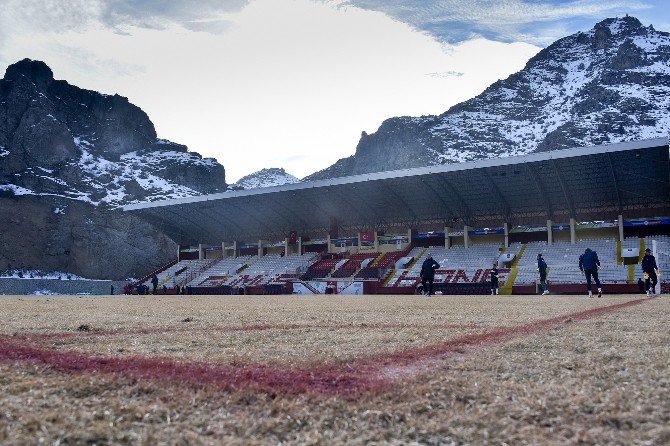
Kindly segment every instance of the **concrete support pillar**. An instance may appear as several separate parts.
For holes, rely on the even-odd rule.
[[[509,246],[509,225],[506,221],[503,225],[504,233],[504,244],[505,248],[508,248]]]
[[[469,248],[470,243],[470,239],[469,234],[470,228],[467,224],[466,226],[465,224],[463,232],[464,246],[465,248]]]
[[[205,259],[204,245],[202,244],[198,244],[198,250],[199,260],[201,260]]]
[[[290,239],[286,238],[284,240],[284,255],[287,256],[289,255],[289,240]]]
[[[178,245],[177,248],[177,261],[180,261],[181,250],[182,246],[180,245]]]
[[[571,244],[576,244],[577,237],[576,236],[576,221],[574,218],[570,218],[570,236]]]
[[[408,240],[411,245],[412,242],[413,230],[410,228],[408,228]]]
[[[623,242],[624,238],[624,224],[623,217],[622,215],[618,215],[618,222],[619,236],[619,240]]]
[[[331,253],[331,237],[330,233],[328,234],[327,235],[327,252]]]
[[[338,238],[340,237],[339,230],[339,223],[337,219],[331,217],[329,220],[329,227],[328,234],[334,238]]]
[[[449,227],[445,227],[444,231],[445,233],[445,248],[451,248],[451,242],[449,234],[450,234],[451,228]]]
[[[236,258],[238,257],[238,254],[237,241],[234,241],[233,244],[233,257]]]
[[[222,255],[222,259],[224,259],[228,257],[228,254],[226,248],[226,243],[224,242],[221,243]]]
[[[374,251],[377,252],[379,251],[379,247],[378,232],[376,231],[374,231]]]
[[[553,234],[552,227],[553,223],[552,220],[547,220],[547,241],[548,245],[552,245],[553,243]]]
[[[298,237],[297,239],[298,253],[300,255],[304,254],[303,253],[302,246],[302,237]]]
[[[258,257],[262,257],[263,255],[263,240],[259,240],[258,243]]]

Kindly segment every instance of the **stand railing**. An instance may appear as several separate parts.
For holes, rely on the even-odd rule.
[[[135,287],[140,284],[148,280],[155,275],[157,275],[162,272],[179,262],[175,259],[161,266],[157,269],[148,274],[141,279],[134,283],[132,286]]]

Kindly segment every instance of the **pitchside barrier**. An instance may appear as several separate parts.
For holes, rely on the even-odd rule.
[[[0,295],[67,295],[75,295],[79,294],[88,295],[109,295],[113,285],[115,294],[123,294],[123,287],[126,282],[120,281],[98,280],[70,280],[48,279],[29,279],[7,278],[0,278]]]
[[[490,283],[438,283],[433,285],[433,292],[440,292],[446,295],[485,295],[491,293],[491,284]],[[423,287],[421,286],[421,291],[423,291]]]
[[[197,295],[276,295],[291,294],[291,289],[287,285],[281,284],[265,284],[267,285],[238,287],[226,285],[225,286],[207,287],[190,287],[187,291],[188,294]]]
[[[572,284],[553,284],[548,281],[548,289],[551,294],[578,294],[578,295],[587,293],[586,283]],[[637,284],[609,284],[603,283],[602,286],[603,292],[607,294],[638,294],[640,291]],[[530,284],[526,285],[513,285],[513,295],[523,295],[538,294],[537,287],[535,284]],[[595,284],[592,284],[592,291],[596,290]]]

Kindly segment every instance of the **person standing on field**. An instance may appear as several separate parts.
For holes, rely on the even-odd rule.
[[[585,251],[579,258],[579,269],[586,275],[587,287],[589,297],[593,297],[591,286],[591,278],[593,278],[596,284],[598,291],[598,298],[602,297],[602,291],[601,284],[598,277],[598,269],[601,265],[596,252],[588,248]]]
[[[153,289],[153,293],[154,295],[157,294],[157,289],[159,281],[156,275],[153,275],[152,279],[151,277],[151,282]]]
[[[645,254],[642,260],[642,269],[645,280],[646,290],[647,296],[651,298],[651,295],[656,293],[656,287],[658,280],[658,268],[655,257],[651,254],[651,249],[645,249]]]
[[[537,259],[538,265],[537,269],[539,274],[541,293],[543,295],[548,295],[549,293],[546,281],[547,279],[547,274],[548,266],[543,257],[541,253],[538,253]]]
[[[441,266],[432,258],[432,254],[428,253],[422,265],[420,276],[422,280],[423,290],[424,295],[428,295],[429,296],[433,294],[433,285],[435,273],[435,270]]]
[[[491,288],[491,294],[494,295],[498,295],[499,293],[499,282],[498,280],[499,276],[499,272],[497,267],[497,263],[494,263],[492,269],[490,270]]]

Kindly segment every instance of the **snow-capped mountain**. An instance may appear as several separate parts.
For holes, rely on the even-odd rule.
[[[277,186],[296,183],[300,181],[298,178],[288,173],[282,168],[266,168],[243,177],[236,183],[231,186],[231,189],[250,189]]]
[[[121,279],[140,275],[175,257],[176,244],[151,224],[115,209],[120,205],[141,201],[183,197],[226,190],[224,167],[212,159],[205,159],[181,145],[157,138],[156,132],[146,113],[123,97],[84,90],[54,78],[51,69],[42,62],[25,59],[8,67],[0,85],[0,213],[5,217],[0,220],[0,271],[29,270],[62,271],[84,277]]]
[[[343,159],[326,169],[311,175],[306,179],[318,179],[378,171],[525,154],[533,152],[663,136],[670,134],[670,34],[643,26],[635,17],[605,19],[586,32],[579,32],[559,40],[533,57],[521,71],[493,84],[478,96],[455,106],[440,116],[399,117],[386,120],[374,134],[363,134],[353,156]]]
[[[91,204],[117,206],[134,202],[183,197],[226,190],[224,167],[213,159],[204,159],[196,152],[188,152],[185,146],[157,138],[153,124],[142,110],[118,95],[111,96],[78,88],[60,80],[54,80],[52,70],[43,62],[26,59],[9,66],[0,84],[0,190],[19,195],[56,196],[83,201]]]

